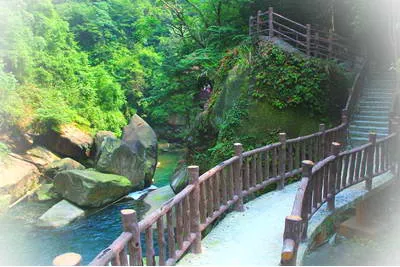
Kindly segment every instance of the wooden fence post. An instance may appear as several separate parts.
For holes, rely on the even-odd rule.
[[[132,239],[128,243],[129,259],[130,265],[135,266],[143,266],[142,253],[140,233],[136,211],[132,209],[125,209],[121,210],[121,214],[123,226],[123,231],[132,233]]]
[[[188,166],[188,172],[190,176],[190,182],[195,188],[190,196],[191,196],[190,201],[190,219],[191,223],[190,228],[192,233],[196,234],[196,237],[192,246],[192,251],[195,255],[201,253],[201,243],[200,220],[200,212],[199,208],[200,200],[200,195],[199,172],[199,166]]]
[[[242,172],[243,160],[243,148],[242,144],[238,143],[235,143],[234,146],[235,151],[235,155],[239,157],[239,159],[237,163],[236,162],[235,173],[235,193],[238,197],[238,200],[235,205],[235,210],[238,211],[242,212],[244,211],[243,204],[243,196],[242,192],[243,188],[243,176]]]
[[[335,160],[331,163],[329,176],[328,187],[328,192],[327,196],[328,208],[329,211],[334,211],[335,209],[335,195],[336,191],[335,189],[336,183],[336,179],[338,179],[337,170],[338,160],[337,158],[340,152],[341,147],[341,143],[333,142],[331,148],[331,152],[334,157],[335,155]]]
[[[261,28],[261,13],[262,13],[260,9],[257,13],[257,17],[256,21],[257,25],[256,24],[257,34],[260,34]]]
[[[332,56],[333,48],[333,32],[331,28],[329,31],[328,43],[329,42],[328,47],[329,57],[328,55],[329,59],[332,58],[333,54]]]
[[[69,252],[71,253],[67,253],[57,256],[55,259],[54,257],[53,263],[52,261],[53,266],[80,266],[82,261],[82,258],[80,254]]]
[[[310,56],[311,54],[311,26],[310,24],[306,24],[307,33],[306,34],[306,42],[307,56]]]
[[[249,21],[249,36],[253,35],[252,34],[252,30],[254,17],[252,16],[250,16]]]
[[[269,16],[268,17],[269,21],[268,19],[269,27],[269,36],[271,39],[274,35],[274,31],[273,18],[273,7],[269,7],[268,14]]]
[[[398,177],[399,176],[400,168],[399,164],[400,162],[400,123],[398,119],[397,121],[397,117],[393,120],[392,125],[393,133],[396,133],[397,135],[394,140],[394,144],[392,149],[393,153],[392,158],[392,163],[391,170],[394,175]],[[397,166],[397,171],[396,168],[396,164]]]
[[[367,153],[367,167],[366,184],[366,188],[369,192],[372,188],[372,184],[374,165],[374,155],[375,151],[376,143],[377,136],[376,133],[370,133],[369,136],[369,143],[373,144],[368,148]]]
[[[348,124],[348,111],[347,109],[343,109],[342,112],[341,117],[343,125],[344,124]]]
[[[321,134],[321,138],[320,143],[321,141],[319,148],[320,152],[319,157],[318,159],[320,160],[324,159],[326,155],[326,150],[325,152],[326,146],[326,125],[324,124],[320,124],[319,127],[319,131]]]
[[[302,228],[301,240],[305,241],[307,239],[308,221],[308,216],[311,212],[311,201],[310,186],[309,186],[312,181],[313,177],[312,176],[312,169],[315,163],[309,160],[305,160],[303,161],[302,162],[302,177],[308,177],[308,184],[309,184],[306,189],[305,194],[303,205],[302,214],[301,216],[303,225]]]
[[[281,147],[279,155],[279,169],[280,181],[278,186],[278,190],[283,190],[285,184],[286,168],[286,163],[287,153],[286,148],[287,150],[287,143],[286,145],[287,139],[286,133],[280,133],[279,136]]]
[[[315,34],[315,41],[314,45],[315,43],[314,52],[314,57],[318,57],[319,55],[319,34],[317,31]]]

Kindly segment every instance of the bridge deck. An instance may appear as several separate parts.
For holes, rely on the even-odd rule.
[[[245,204],[245,212],[241,213],[237,212],[233,212],[227,215],[202,241],[202,253],[197,255],[189,253],[176,265],[262,265],[275,266],[279,265],[280,255],[282,248],[282,239],[284,228],[284,219],[291,211],[295,196],[299,182],[286,186],[283,191],[273,191]],[[359,183],[343,191],[337,195],[336,204],[338,208],[342,207],[348,203],[352,203],[356,199],[368,193],[364,187],[365,183]],[[315,215],[310,222],[309,233],[317,227],[329,213],[326,207],[325,203]],[[389,173],[374,178],[373,183],[373,188],[379,187],[391,179],[392,175]],[[304,247],[299,252],[304,253]]]

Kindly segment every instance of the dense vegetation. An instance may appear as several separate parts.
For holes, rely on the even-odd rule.
[[[291,137],[308,134],[318,129],[318,123],[325,122],[329,127],[339,122],[341,108],[345,105],[350,78],[346,76],[344,68],[332,62],[318,59],[308,59],[300,54],[289,53],[276,46],[268,44],[257,47],[244,45],[229,52],[222,61],[217,73],[221,74],[215,81],[216,90],[210,102],[210,108],[199,116],[191,133],[189,146],[193,160],[197,163],[203,163],[202,167],[206,169],[231,156],[234,142],[241,142],[247,150],[277,141],[279,132],[284,131]]]
[[[255,113],[254,107],[249,107],[249,99],[259,102],[268,101],[271,115],[278,118],[281,111],[297,113],[307,108],[308,115],[328,121],[332,119],[325,117],[333,107],[327,102],[329,90],[323,90],[333,85],[328,83],[336,72],[331,64],[290,56],[272,47],[268,47],[261,51],[254,51],[248,36],[248,18],[259,10],[264,10],[273,5],[276,11],[303,23],[313,23],[324,29],[332,28],[346,36],[360,36],[371,31],[368,22],[374,8],[374,2],[343,0],[307,0],[300,3],[296,0],[98,0],[14,0],[0,1],[1,29],[0,48],[0,129],[15,128],[39,132],[67,123],[72,123],[92,133],[98,130],[111,130],[119,135],[123,126],[134,113],[138,113],[154,126],[167,127],[172,115],[176,115],[185,121],[185,130],[203,123],[206,135],[219,133],[219,143],[210,144],[214,151],[219,151],[237,124],[241,124],[242,119]],[[254,78],[252,89],[221,113],[222,108],[218,106],[218,97],[232,69],[239,71],[244,79]],[[198,97],[199,89],[210,83],[215,91],[211,107],[218,115],[216,121],[221,127],[210,127],[206,118],[195,119],[201,110]],[[182,139],[189,133],[184,131],[174,136]],[[255,53],[267,53],[267,57],[255,56]],[[255,67],[247,68],[239,65],[249,66],[249,59]],[[278,131],[277,127],[270,127],[270,132]],[[245,134],[249,144],[252,137]],[[204,146],[209,148],[210,142],[205,142]]]

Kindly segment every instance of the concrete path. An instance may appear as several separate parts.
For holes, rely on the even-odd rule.
[[[284,191],[273,191],[245,204],[245,212],[230,212],[202,241],[202,253],[197,255],[188,253],[177,265],[258,265],[268,266],[279,265],[280,254],[282,247],[282,238],[283,234],[285,217],[290,214],[299,183],[295,183],[285,187]]]

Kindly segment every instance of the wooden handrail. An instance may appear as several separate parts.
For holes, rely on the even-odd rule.
[[[359,49],[356,48],[351,44],[349,39],[338,34],[332,31],[324,31],[314,27],[309,24],[305,25],[301,24],[273,11],[273,8],[269,8],[267,12],[258,11],[256,18],[250,16],[249,25],[249,33],[251,36],[258,35],[262,35],[267,32],[270,39],[276,35],[296,47],[299,45],[306,48],[304,52],[307,56],[311,56],[331,59],[335,59],[340,61],[344,60],[348,60],[354,63],[355,59],[358,55]],[[284,32],[282,28],[296,35],[296,38],[289,36],[288,32]],[[298,36],[307,39],[305,40],[298,40]],[[303,51],[303,47],[298,50]]]

